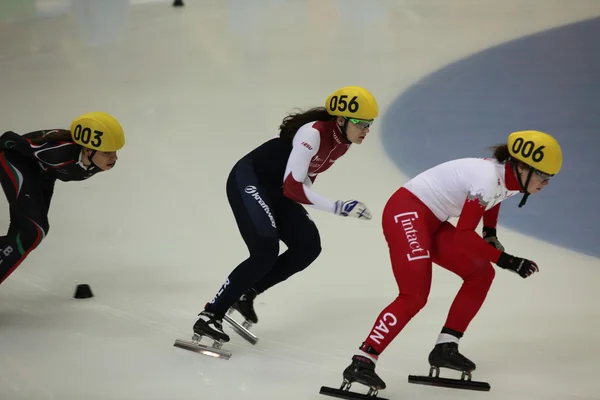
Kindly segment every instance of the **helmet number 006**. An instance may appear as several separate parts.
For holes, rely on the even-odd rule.
[[[347,101],[348,95],[343,95],[339,96],[333,96],[330,100],[330,105],[331,110],[343,112],[347,110],[352,113],[358,112],[359,107],[359,103],[355,100],[357,100],[357,96],[352,97],[351,101]]]
[[[101,137],[103,134],[103,132],[96,130],[93,131],[93,140],[92,137],[92,132],[90,128],[82,128],[82,126],[78,124],[74,129],[73,135],[76,140],[80,141],[85,144],[89,144],[91,140],[91,145],[95,147],[99,147],[102,143]]]
[[[512,145],[512,149],[514,153],[518,154],[520,153],[523,157],[528,158],[531,156],[531,159],[535,162],[539,162],[543,160],[544,156],[543,149],[546,147],[542,145],[534,150],[535,145],[533,141],[526,141],[522,138],[517,138]]]

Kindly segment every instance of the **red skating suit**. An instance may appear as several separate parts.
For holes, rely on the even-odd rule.
[[[310,189],[317,176],[331,167],[335,161],[346,153],[350,147],[350,142],[342,136],[335,121],[327,121],[325,122],[313,122],[306,124],[299,129],[293,139],[293,148],[289,156],[284,175],[284,195],[302,204],[311,205],[318,209],[329,212],[335,212],[335,201],[322,197]]]
[[[381,312],[365,343],[371,345],[377,352],[382,352],[393,339],[427,302],[432,278],[432,262],[462,277],[464,281],[453,303],[444,326],[459,332],[464,332],[484,301],[495,274],[492,264],[498,261],[501,252],[487,242],[474,231],[482,219],[485,226],[495,229],[501,201],[520,193],[520,186],[511,167],[491,159],[466,158],[451,161],[438,165],[418,175],[393,194],[386,204],[382,218],[383,231],[389,246],[393,272],[399,287],[399,296]],[[453,217],[459,217],[456,227],[446,220]]]

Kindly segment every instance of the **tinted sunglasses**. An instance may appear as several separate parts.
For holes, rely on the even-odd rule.
[[[366,129],[370,127],[373,124],[374,120],[367,120],[351,118],[345,118],[348,120],[359,128],[362,129]]]

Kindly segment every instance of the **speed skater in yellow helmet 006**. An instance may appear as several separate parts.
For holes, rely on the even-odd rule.
[[[532,130],[513,132],[509,135],[507,143],[509,153],[512,158],[548,175],[555,175],[561,170],[563,158],[561,146],[555,138],[548,134],[540,131]]]

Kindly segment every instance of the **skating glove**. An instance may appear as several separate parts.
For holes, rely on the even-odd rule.
[[[346,201],[338,200],[335,204],[335,214],[346,217],[354,217],[354,218],[370,220],[371,218],[371,214],[365,204],[356,200],[350,200]]]
[[[505,248],[504,247],[499,241],[497,237],[496,229],[483,226],[483,237],[489,244],[493,246],[497,249],[503,252],[504,252]]]
[[[516,273],[522,277],[522,278],[526,278],[530,276],[534,273],[540,271],[536,263],[532,261],[510,255],[504,252],[502,252],[496,264],[500,267]]]

